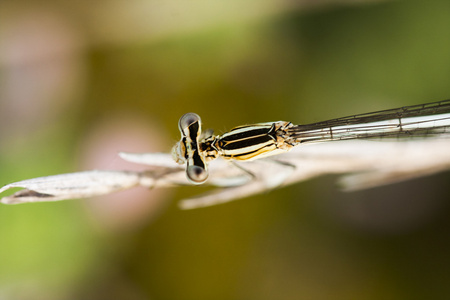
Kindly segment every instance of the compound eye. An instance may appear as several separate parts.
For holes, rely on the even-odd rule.
[[[193,184],[201,184],[205,182],[208,177],[208,171],[205,169],[195,165],[191,165],[193,166],[188,166],[186,171],[187,177]]]
[[[181,132],[184,132],[188,127],[197,122],[201,122],[200,116],[194,113],[185,113],[180,119],[178,125]]]

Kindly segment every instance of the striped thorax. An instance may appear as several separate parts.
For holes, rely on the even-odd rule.
[[[211,147],[216,150],[219,156],[225,159],[242,160],[252,160],[261,158],[282,153],[290,150],[294,146],[286,142],[287,133],[286,130],[293,125],[289,122],[279,121],[279,122],[254,124],[250,125],[239,126],[220,136],[214,138],[214,139],[211,143]]]

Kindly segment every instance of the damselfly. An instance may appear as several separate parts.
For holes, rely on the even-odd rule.
[[[187,113],[180,118],[178,126],[181,133],[181,140],[173,147],[172,152],[175,161],[180,164],[186,164],[186,175],[189,181],[195,184],[204,183],[208,177],[208,163],[219,157],[229,160],[253,160],[286,152],[303,143],[357,139],[410,136],[425,136],[450,133],[450,100],[410,106],[356,115],[303,125],[295,125],[290,122],[281,121],[239,126],[221,135],[214,136],[208,131],[202,133],[200,117],[194,113]]]
[[[11,183],[0,188],[0,193],[10,189],[23,188],[13,194],[0,198],[0,202],[6,204],[51,201],[98,196],[137,186],[150,188],[173,187],[191,182],[197,184],[204,183],[210,171],[210,179],[205,183],[217,188],[211,191],[183,200],[180,204],[183,210],[219,204],[268,191],[274,188],[288,185],[326,174],[346,174],[339,179],[339,185],[347,191],[374,187],[437,173],[450,168],[450,100],[406,107],[358,115],[305,125],[295,125],[283,121],[237,127],[222,135],[215,136],[209,131],[202,132],[200,116],[191,113],[183,116],[179,122],[182,138],[173,149],[172,154],[166,153],[120,153],[121,157],[127,161],[150,166],[145,171],[87,171],[34,178]],[[391,139],[387,142],[374,142],[358,140],[376,137],[403,137],[419,137],[412,139]],[[314,142],[348,140],[341,143],[316,143]],[[187,163],[185,171],[171,158],[180,163]]]

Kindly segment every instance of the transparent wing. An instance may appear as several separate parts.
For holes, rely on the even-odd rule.
[[[296,139],[298,143],[319,142],[325,141],[355,139],[381,138],[386,137],[421,137],[433,135],[450,135],[450,100],[432,103],[402,107],[403,108],[392,109],[369,113],[361,114],[304,125],[297,125],[289,130],[289,135]]]

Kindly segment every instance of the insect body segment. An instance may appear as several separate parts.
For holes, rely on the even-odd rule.
[[[285,128],[291,126],[291,123],[280,121],[279,122],[255,124],[237,127],[226,133],[216,138],[212,146],[216,148],[219,155],[225,159],[244,160],[251,160],[273,155],[288,151],[293,146],[286,143],[285,139],[281,137]]]
[[[215,144],[214,144],[223,158],[229,159],[244,160],[250,159],[265,152],[274,150],[275,148],[276,137],[274,135],[274,124],[271,125],[243,126],[232,129],[231,131],[220,136],[220,139],[216,139]]]

